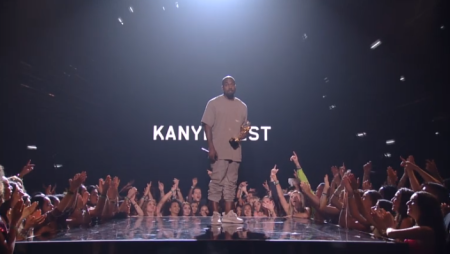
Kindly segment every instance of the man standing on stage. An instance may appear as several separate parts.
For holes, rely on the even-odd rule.
[[[208,194],[208,198],[212,204],[213,211],[212,224],[229,223],[243,223],[243,220],[236,215],[232,210],[233,202],[235,198],[238,175],[238,171],[242,156],[240,145],[234,146],[230,143],[230,138],[239,138],[239,140],[246,138],[247,133],[242,133],[241,128],[247,121],[247,105],[234,96],[236,89],[235,79],[230,76],[225,76],[222,81],[223,95],[219,95],[208,102],[201,121],[207,138],[212,171]],[[222,194],[225,201],[225,211],[221,220],[218,207]]]

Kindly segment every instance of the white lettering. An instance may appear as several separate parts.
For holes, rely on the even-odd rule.
[[[176,140],[176,137],[173,126],[169,126],[165,139],[167,140],[171,139]]]
[[[198,140],[198,136],[202,128],[202,126],[199,126],[197,130],[195,127],[196,126],[191,126],[191,129],[194,133],[196,142]]]
[[[259,128],[255,126],[252,126],[249,131],[249,137],[248,137],[250,141],[257,141],[259,139],[259,135],[257,131],[259,130]]]
[[[178,126],[178,130],[176,134],[175,130],[176,126],[169,125],[166,132],[164,137],[163,133],[165,125],[153,125],[153,140],[183,140],[190,141],[190,132],[193,132],[195,141],[202,140],[200,134],[202,131],[202,126],[187,126],[189,125],[183,126]],[[242,141],[258,141],[262,137],[262,133],[259,133],[259,131],[264,131],[264,141],[268,141],[268,132],[272,128],[269,126],[252,126],[250,130],[247,138]],[[203,140],[207,142],[206,132],[203,131]]]
[[[164,127],[163,125],[161,126],[154,126],[153,131],[153,140],[157,140],[157,139],[159,136],[161,140],[164,140],[164,137],[161,132]]]
[[[187,125],[185,130],[182,126],[179,126],[178,129],[178,140],[182,140],[183,138],[181,137],[184,137],[185,140],[189,140],[189,125],[188,127]]]
[[[268,139],[268,130],[271,130],[271,127],[269,126],[261,126],[260,129],[264,130],[264,141],[267,141]]]

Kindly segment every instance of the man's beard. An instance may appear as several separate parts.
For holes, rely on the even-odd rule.
[[[229,98],[233,98],[234,96],[234,92],[230,91],[228,91],[224,94]]]

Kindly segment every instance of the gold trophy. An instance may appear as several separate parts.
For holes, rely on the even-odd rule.
[[[248,133],[251,127],[250,123],[251,122],[247,121],[241,126],[240,130],[240,134],[239,137],[238,137],[234,137],[229,140],[230,145],[235,149],[237,149],[239,147],[240,143],[240,137]]]

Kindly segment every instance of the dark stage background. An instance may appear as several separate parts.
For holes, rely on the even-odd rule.
[[[205,188],[208,182],[206,153],[200,150],[207,145],[203,140],[185,140],[153,140],[153,127],[164,125],[164,136],[168,126],[198,126],[207,101],[221,92],[221,77],[233,75],[237,82],[237,95],[248,105],[249,119],[254,127],[270,126],[266,142],[261,131],[259,140],[245,142],[239,181],[248,180],[251,186],[259,188],[274,164],[279,166],[282,180],[291,177],[293,165],[288,159],[294,149],[298,154],[301,163],[315,188],[332,166],[344,163],[360,175],[365,162],[372,160],[374,164],[374,178],[379,184],[384,179],[386,166],[391,165],[399,169],[399,156],[416,155],[419,164],[423,167],[425,158],[434,158],[442,169],[448,164],[448,108],[443,90],[448,81],[445,71],[449,61],[448,38],[449,25],[443,14],[448,6],[442,1],[290,1],[248,0],[208,1],[204,0],[166,1],[28,1],[3,1],[2,29],[8,36],[2,43],[2,114],[0,162],[9,174],[16,173],[29,158],[38,166],[25,180],[28,188],[39,190],[42,183],[65,185],[65,181],[77,171],[87,170],[90,184],[107,174],[117,175],[125,182],[134,178],[140,190],[147,181],[164,181],[168,187],[171,179],[177,176],[184,191],[191,185],[190,178],[197,176]],[[370,48],[377,39],[383,42],[376,48]],[[395,139],[395,145],[386,146],[387,139]],[[26,150],[27,145],[36,145],[38,150]],[[367,137],[356,137],[360,132],[367,132]],[[63,164],[62,168],[54,169],[53,164]]]

